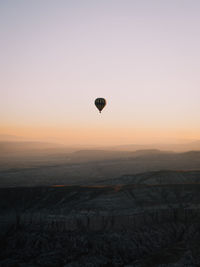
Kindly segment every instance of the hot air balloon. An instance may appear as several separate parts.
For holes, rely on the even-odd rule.
[[[99,111],[101,114],[101,112],[105,106],[106,104],[106,100],[103,98],[97,98],[95,101],[95,105]]]

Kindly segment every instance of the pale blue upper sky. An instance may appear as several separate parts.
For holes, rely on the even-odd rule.
[[[177,129],[180,135],[181,129],[188,132],[188,138],[200,137],[200,24],[200,1],[194,0],[120,0],[89,0],[53,0],[0,0],[0,34],[1,38],[0,47],[0,114],[1,125],[13,127],[45,126],[90,128],[97,127],[122,128],[159,130],[166,129]],[[99,121],[99,116],[93,104],[94,100],[98,96],[107,98],[108,104]]]

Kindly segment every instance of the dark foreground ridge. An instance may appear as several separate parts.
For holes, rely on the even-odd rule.
[[[200,177],[200,171],[160,171],[129,175],[124,175],[118,178],[99,181],[89,185],[64,185],[6,188],[0,188],[0,266],[127,266],[199,266],[200,262]]]

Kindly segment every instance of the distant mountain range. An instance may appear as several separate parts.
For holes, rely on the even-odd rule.
[[[19,152],[20,153],[29,151],[30,152],[34,152],[49,149],[57,149],[61,151],[73,152],[77,151],[75,157],[80,157],[84,156],[92,159],[93,155],[95,158],[98,154],[98,157],[111,157],[116,156],[116,151],[119,154],[123,155],[123,152],[137,151],[137,153],[146,154],[146,153],[151,154],[159,153],[159,151],[171,151],[177,152],[196,151],[200,150],[200,140],[198,140],[191,142],[168,144],[162,143],[142,145],[138,144],[132,144],[112,146],[102,146],[100,147],[96,146],[70,145],[64,145],[56,142],[36,140],[32,140],[22,137],[11,135],[0,135],[0,153],[15,153]]]
[[[180,152],[191,150],[200,150],[200,140],[196,140],[196,141],[185,143],[177,143],[167,144],[163,143],[144,145],[131,144],[115,146],[112,148],[115,150],[131,151],[148,149],[152,149],[167,150],[175,151]]]

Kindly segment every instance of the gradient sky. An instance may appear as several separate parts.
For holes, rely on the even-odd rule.
[[[0,74],[0,134],[9,134],[45,140],[55,140],[72,144],[121,144],[134,143],[165,142],[169,140],[200,139],[200,5],[200,0],[99,0],[28,0],[0,0]],[[95,97],[106,97],[108,104],[100,116],[94,105]]]

